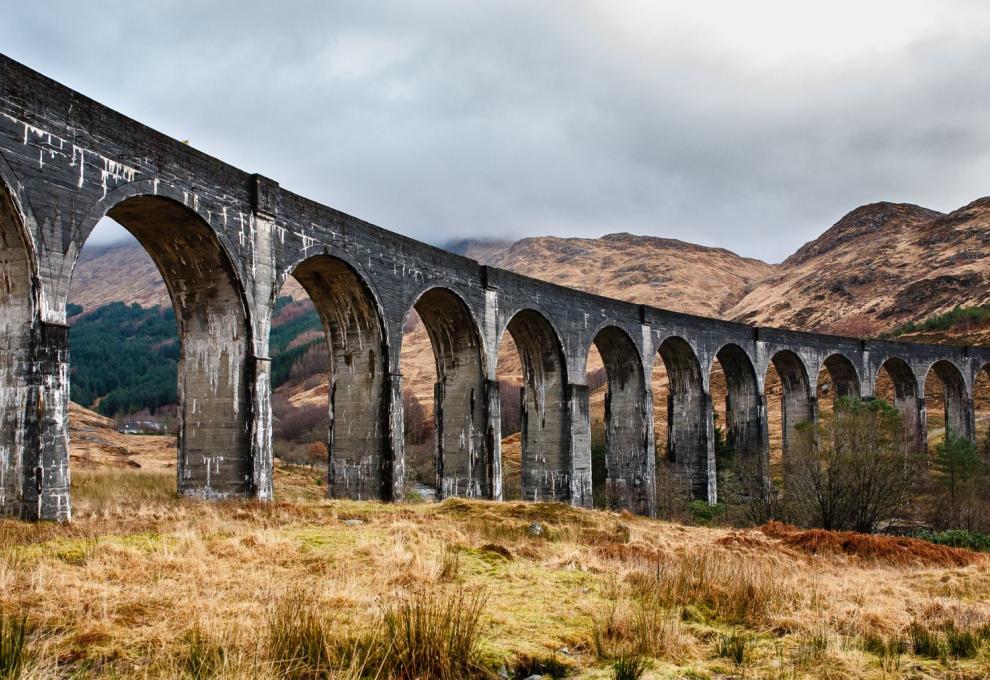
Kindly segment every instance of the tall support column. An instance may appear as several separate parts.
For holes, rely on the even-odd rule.
[[[914,452],[920,454],[927,454],[928,446],[927,421],[927,410],[925,396],[916,397],[913,412],[910,418],[906,418],[906,436],[911,445]]]
[[[569,425],[570,441],[569,453],[571,490],[570,499],[571,505],[576,507],[593,508],[593,502],[590,410],[587,385],[576,384],[569,384],[566,389],[567,397],[567,417]]]
[[[260,500],[271,500],[273,496],[273,450],[271,392],[271,359],[268,355],[272,305],[260,301],[273,301],[276,281],[273,232],[278,211],[278,183],[255,173],[250,183],[253,221],[252,276],[249,283],[253,286],[254,299],[266,307],[255,310],[250,316],[257,324],[253,334],[252,355],[247,358],[247,379],[251,392],[250,444],[251,448],[251,495]]]
[[[656,503],[656,462],[652,392],[651,388],[647,383],[644,395],[643,454],[641,462],[642,469],[639,486],[638,513],[646,516],[655,517],[657,512]]]
[[[714,415],[711,396],[709,390],[702,390],[698,404],[701,409],[701,418],[703,437],[703,442],[699,442],[699,453],[703,453],[704,457],[696,462],[696,467],[691,471],[692,487],[695,498],[702,498],[712,505],[718,501],[717,474],[714,444]]]
[[[783,458],[782,462],[783,492],[786,496],[789,479],[794,475],[794,451],[797,444],[797,426],[801,423],[808,423],[811,427],[817,423],[817,397],[808,395],[803,390],[793,389],[782,394],[782,448]]]
[[[700,389],[692,393],[668,394],[668,427],[667,458],[675,462],[683,479],[690,485],[692,498],[712,503],[716,501],[716,486],[714,477],[713,418],[709,393]]]
[[[494,500],[502,500],[502,469],[501,446],[501,415],[500,386],[498,380],[485,380],[486,402],[486,415],[487,423],[485,441],[486,450],[485,459],[488,468],[486,472],[487,482],[485,490],[485,497]]]
[[[767,398],[765,393],[761,392],[759,396],[758,418],[759,428],[759,451],[760,465],[764,487],[767,491],[771,491],[771,466],[770,455],[769,426],[768,422],[769,412]]]
[[[21,515],[24,519],[66,521],[71,518],[69,491],[70,478],[69,466],[68,417],[69,387],[68,376],[68,325],[40,322],[32,338],[31,360],[26,422],[27,432],[24,454]]]
[[[726,398],[726,418],[727,444],[735,453],[739,460],[743,473],[756,475],[765,485],[769,485],[769,451],[766,420],[766,404],[764,394],[734,394],[731,385]]]
[[[403,378],[400,373],[388,373],[386,379],[384,410],[384,421],[388,429],[385,444],[385,450],[382,457],[382,469],[383,487],[391,495],[383,500],[402,501],[405,497],[405,480],[404,425]]]
[[[268,357],[254,357],[248,360],[250,365],[249,378],[252,388],[251,449],[252,469],[252,495],[259,500],[271,500],[273,496],[273,459],[272,436],[271,385],[270,373],[272,360]]]
[[[976,427],[974,406],[972,397],[966,396],[963,405],[963,413],[962,413],[964,437],[972,442],[976,443]]]

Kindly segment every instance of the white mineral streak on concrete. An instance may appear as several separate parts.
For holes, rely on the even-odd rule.
[[[138,171],[130,166],[102,156],[99,156],[103,163],[103,167],[101,170],[101,185],[103,192],[103,198],[106,198],[108,191],[108,180],[112,179],[115,184],[122,181],[125,183],[133,182]]]
[[[112,179],[115,184],[121,181],[133,182],[138,171],[134,168],[97,152],[77,145],[54,133],[26,122],[4,112],[3,117],[16,125],[22,126],[23,132],[22,145],[34,144],[39,147],[39,167],[44,169],[44,153],[48,152],[50,160],[61,157],[68,161],[68,167],[79,167],[79,178],[76,185],[81,189],[85,180],[84,168],[87,154],[93,158],[94,164],[102,164],[101,175],[101,183],[104,199],[109,189],[107,182]],[[71,156],[65,152],[66,147],[71,147]]]

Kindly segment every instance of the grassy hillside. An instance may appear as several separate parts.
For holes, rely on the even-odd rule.
[[[328,501],[315,474],[279,466],[275,480],[278,503],[205,503],[176,498],[172,473],[125,470],[74,471],[75,521],[67,526],[0,521],[1,606],[8,623],[26,615],[27,677],[225,677],[338,678],[373,677],[382,665],[395,677],[412,668],[426,677],[442,677],[440,662],[460,670],[456,677],[521,677],[560,666],[573,678],[610,678],[616,659],[642,654],[649,669],[644,678],[980,678],[990,673],[990,565],[979,555],[917,542],[793,530],[779,526],[744,531],[685,527],[622,514],[576,510],[562,505],[449,501],[428,506]],[[409,623],[411,638],[389,635]]]
[[[179,342],[174,311],[169,307],[142,307],[135,303],[112,302],[89,310],[76,304],[70,307],[71,399],[106,416],[124,415],[143,410],[153,411],[176,403],[177,364],[179,357]],[[280,297],[276,303],[270,340],[270,350],[273,356],[272,381],[276,388],[289,380],[293,366],[316,346],[322,347],[325,342],[319,317],[311,304],[295,302],[290,297]]]

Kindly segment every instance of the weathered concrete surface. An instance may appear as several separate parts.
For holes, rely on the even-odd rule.
[[[899,344],[761,328],[665,311],[575,291],[490,267],[392,233],[289,192],[270,179],[238,170],[123,116],[8,59],[0,60],[0,511],[25,517],[64,520],[70,517],[66,408],[70,359],[64,315],[69,281],[80,250],[98,220],[109,214],[129,228],[157,262],[175,305],[181,336],[179,490],[189,495],[272,497],[269,329],[277,293],[290,275],[300,279],[321,314],[331,354],[331,408],[327,420],[332,496],[401,500],[404,488],[401,342],[404,320],[415,307],[429,332],[436,358],[437,483],[443,495],[501,497],[499,406],[496,360],[499,340],[509,332],[519,348],[524,368],[523,489],[526,498],[591,505],[593,484],[601,483],[612,505],[651,515],[655,505],[653,415],[667,407],[668,451],[700,499],[717,500],[710,377],[716,360],[727,373],[727,433],[735,446],[765,471],[768,453],[764,385],[769,365],[774,365],[783,383],[785,459],[797,422],[815,418],[818,378],[827,367],[836,393],[871,397],[882,366],[894,375],[897,403],[919,448],[925,435],[924,380],[931,370],[945,386],[949,430],[973,437],[972,388],[975,376],[990,365],[990,349]],[[593,480],[586,365],[591,344],[597,345],[608,370],[606,480]],[[654,405],[649,380],[657,356],[663,360],[672,385],[667,404]]]

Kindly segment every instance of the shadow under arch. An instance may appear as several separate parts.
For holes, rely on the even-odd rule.
[[[765,427],[765,408],[754,364],[744,349],[736,344],[730,343],[721,347],[714,356],[724,371],[726,386],[725,408],[726,418],[726,445],[735,460],[733,464],[740,475],[746,477],[745,484],[764,485],[769,482],[769,465],[768,434]]]
[[[904,426],[905,441],[915,453],[924,453],[927,449],[927,425],[923,403],[923,393],[913,369],[903,358],[893,356],[885,359],[878,370],[875,379],[875,385],[879,382],[878,378],[883,371],[889,377],[892,390],[892,404],[900,413]]]
[[[484,352],[479,327],[465,300],[450,287],[432,286],[421,293],[412,306],[425,326],[434,353],[437,381],[434,386],[435,459],[437,474],[437,491],[440,498],[454,496],[499,498],[501,471],[494,455],[496,432],[488,423],[489,403],[498,400],[498,385],[485,379]]]
[[[572,468],[570,452],[566,368],[561,341],[555,329],[544,315],[532,309],[522,309],[514,314],[505,328],[515,345],[522,365],[523,384],[521,402],[521,479],[522,499],[534,501],[569,501],[572,497]]]
[[[783,486],[786,494],[788,478],[792,476],[791,470],[797,438],[797,426],[804,422],[814,422],[816,415],[815,399],[811,389],[811,384],[806,365],[799,355],[790,350],[779,350],[771,358],[770,362],[780,381],[781,387],[780,403],[781,409],[781,446]]]
[[[160,195],[135,194],[113,204],[105,214],[129,231],[153,260],[164,281],[175,312],[180,342],[177,389],[179,421],[177,474],[177,490],[184,495],[214,498],[238,495],[271,496],[271,462],[255,460],[252,447],[253,412],[251,374],[247,360],[252,348],[252,332],[248,317],[244,289],[228,251],[215,230],[198,213],[174,199]]]
[[[319,314],[330,358],[328,369],[328,423],[326,444],[328,452],[328,496],[336,498],[395,500],[402,490],[395,489],[397,475],[394,458],[388,444],[389,438],[386,394],[388,355],[380,306],[370,284],[350,263],[335,255],[320,253],[309,257],[296,264],[285,277],[293,276],[302,287]]]
[[[826,370],[831,377],[831,389],[835,398],[850,397],[859,397],[861,392],[859,375],[852,361],[842,354],[838,353],[832,353],[824,360],[819,368],[816,378],[816,384],[820,392],[822,388],[821,377],[822,370]]]
[[[944,420],[946,433],[973,441],[975,437],[972,416],[972,406],[965,379],[960,369],[953,362],[943,359],[935,362],[931,365],[926,373],[926,383],[930,375],[934,374],[942,384],[944,401]],[[928,435],[931,440],[930,429]]]
[[[710,409],[710,403],[705,392],[700,361],[690,344],[680,336],[670,336],[661,343],[657,353],[664,366],[669,382],[666,409],[667,449],[665,453],[668,460],[676,464],[680,475],[690,483],[692,498],[714,502],[716,491],[714,475],[714,461],[710,460],[706,411]]]
[[[639,350],[628,334],[618,326],[605,326],[598,331],[593,340],[606,369],[605,420],[605,476],[603,480],[592,472],[593,495],[596,487],[604,492],[605,505],[614,509],[627,509],[639,514],[650,515],[655,514],[655,465],[650,427],[651,407]]]
[[[31,470],[37,462],[26,460],[30,437],[37,434],[37,428],[28,428],[26,422],[31,396],[32,350],[32,334],[36,326],[37,310],[36,299],[37,281],[27,229],[15,198],[4,181],[0,179],[0,513],[7,515],[22,515],[22,502],[29,504],[37,499],[32,497]],[[62,486],[67,486],[67,477]]]

